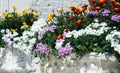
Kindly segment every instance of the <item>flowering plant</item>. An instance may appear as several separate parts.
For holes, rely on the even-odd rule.
[[[71,11],[66,12],[65,13],[63,8],[62,8],[58,10],[58,15],[56,15],[53,11],[52,13],[48,15],[48,17],[47,21],[40,19],[37,21],[35,21],[31,27],[32,28],[26,29],[28,30],[23,31],[22,36],[16,36],[19,35],[15,33],[11,33],[10,30],[4,30],[7,31],[7,34],[4,34],[3,40],[4,38],[5,43],[8,43],[8,45],[12,45],[14,47],[12,48],[17,48],[21,50],[23,52],[27,54],[33,53],[41,58],[49,57],[50,55],[54,55],[58,57],[64,57],[71,54],[72,53],[76,53],[76,56],[79,55],[81,56],[87,53],[92,52],[105,53],[114,54],[119,59],[120,54],[119,47],[120,46],[119,41],[120,38],[119,27],[120,18],[119,11],[111,10],[109,10],[109,7],[113,7],[114,3],[115,2],[120,3],[114,0],[107,1],[109,0],[98,0],[98,2],[95,0],[94,1],[96,2],[93,2],[95,6],[89,6],[85,4],[80,7],[73,6],[73,5],[69,7]]]
[[[13,12],[8,12],[10,13],[4,12],[2,12],[2,17],[0,23],[0,30],[4,29],[7,30],[9,29],[11,32],[18,32],[19,33],[18,36],[21,36],[22,32],[27,29],[31,27],[33,23],[33,22],[37,20],[38,16],[39,15],[37,11],[33,11],[31,7],[29,8],[31,9],[24,10],[23,13],[19,12],[16,11],[17,7],[16,9],[16,6],[13,6]],[[2,31],[0,33],[0,46],[3,46],[2,34],[3,32],[6,33],[8,32]]]
[[[73,5],[69,7],[71,10],[72,11],[64,12],[64,9],[62,8],[58,10],[58,15],[56,15],[53,11],[52,13],[48,15],[47,23],[48,25],[42,29],[39,33],[39,37],[41,37],[40,41],[39,39],[37,46],[39,44],[46,46],[48,52],[48,47],[50,51],[49,54],[53,54],[59,56],[59,57],[63,57],[72,53],[76,53],[77,55],[81,55],[81,56],[87,53],[91,52],[106,53],[113,54],[117,57],[119,58],[119,54],[120,54],[118,46],[119,46],[119,33],[118,35],[119,29],[120,15],[119,7],[119,2],[118,2],[114,0],[99,0],[97,1],[95,0],[95,2],[93,2],[93,6],[89,6],[85,4],[80,7],[73,6]],[[37,48],[41,53],[43,50],[43,48],[42,48]],[[116,6],[118,9],[118,11],[115,10]],[[117,33],[115,36],[113,33],[113,32]],[[49,56],[47,52],[46,56]],[[117,3],[118,5],[113,5]],[[52,28],[49,26],[54,26]],[[53,30],[51,32],[50,28],[51,29]],[[44,48],[44,52],[46,51]],[[40,50],[41,49],[42,49],[42,51]]]

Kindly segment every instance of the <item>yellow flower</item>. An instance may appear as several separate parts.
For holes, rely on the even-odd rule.
[[[11,29],[10,28],[11,32],[16,32],[16,30],[15,29]]]
[[[7,16],[8,18],[12,18],[13,16],[13,14],[8,14]]]
[[[6,16],[8,14],[6,12],[2,12],[2,16]]]
[[[29,10],[25,10],[24,9],[23,14],[29,14]]]
[[[11,8],[15,9],[18,7],[14,6]]]
[[[34,6],[30,6],[30,9],[34,8],[32,7]]]
[[[21,14],[21,12],[17,12],[17,16],[20,16]]]
[[[48,16],[48,17],[47,21],[51,21],[55,16],[55,14],[54,13],[50,13]]]
[[[55,17],[55,14],[53,13],[50,14],[51,17]]]
[[[38,11],[35,11],[34,16],[36,17],[40,16],[39,15]]]
[[[56,10],[60,13],[64,12],[63,8],[60,9]]]
[[[23,22],[23,26],[26,28],[28,28],[29,27],[26,22]]]
[[[32,22],[33,22],[33,19],[29,20]]]

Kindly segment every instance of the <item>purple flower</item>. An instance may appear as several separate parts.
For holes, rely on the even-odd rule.
[[[104,16],[109,16],[110,10],[106,9],[102,12],[103,17]]]
[[[65,33],[62,35],[64,40],[66,37],[66,33]]]
[[[56,27],[55,25],[51,25],[49,28],[50,31],[53,32],[55,32],[53,31],[57,28]]]
[[[43,54],[48,55],[50,51],[50,49],[46,47],[46,46],[41,43],[39,43],[36,45],[36,49],[37,49]]]
[[[58,39],[57,38],[56,43],[59,43],[63,41],[63,39]]]
[[[39,32],[39,36],[42,38],[44,35],[46,31],[44,28],[43,30]]]
[[[56,28],[56,26],[54,25],[50,25],[52,26],[47,26],[42,29],[39,33],[39,35],[42,39],[44,35],[49,29],[49,31],[54,32],[54,31]]]
[[[91,11],[88,13],[94,16],[98,15],[98,11],[96,10],[95,11]]]
[[[112,20],[118,22],[120,22],[120,15],[113,15],[111,19]]]
[[[4,39],[4,41],[7,45],[9,43],[10,39],[10,37],[9,36],[5,36]]]
[[[61,48],[58,50],[59,54],[59,56],[62,56],[71,54],[73,48],[69,45],[65,45],[67,46]]]

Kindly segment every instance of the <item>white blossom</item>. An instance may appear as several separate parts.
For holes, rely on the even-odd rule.
[[[31,31],[35,32],[39,32],[42,28],[40,27],[43,27],[47,25],[47,24],[44,19],[39,19],[39,20],[34,22],[31,28]]]

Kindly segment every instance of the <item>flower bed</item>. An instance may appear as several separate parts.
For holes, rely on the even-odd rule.
[[[64,9],[62,8],[57,10],[59,14],[55,14],[54,11],[48,15],[48,18],[45,22],[45,20],[41,18],[37,21],[34,21],[33,24],[30,25],[30,28],[25,29],[21,32],[12,32],[14,31],[10,29],[14,27],[8,26],[10,27],[5,26],[3,27],[8,28],[7,30],[2,28],[1,33],[2,34],[1,36],[3,39],[1,43],[5,43],[13,47],[13,51],[15,49],[19,49],[19,50],[27,55],[33,54],[35,57],[40,57],[40,58],[42,61],[51,59],[51,56],[55,56],[57,59],[62,58],[63,58],[72,54],[73,53],[75,53],[76,58],[80,57],[80,58],[88,53],[94,52],[99,53],[108,54],[113,55],[118,59],[116,60],[120,61],[120,47],[119,49],[120,43],[119,44],[120,36],[120,31],[119,33],[120,27],[120,3],[114,0],[109,0],[111,1],[105,0],[100,0],[97,2],[92,0],[93,6],[89,6],[85,4],[79,7],[71,5],[70,7],[69,7],[71,11],[64,12]],[[29,15],[27,11],[24,11],[25,15]],[[26,27],[26,25],[27,24],[23,23],[24,27]],[[0,25],[4,24],[3,23],[2,21]],[[19,29],[21,30],[21,26]],[[1,45],[4,46],[4,45],[5,44]]]

